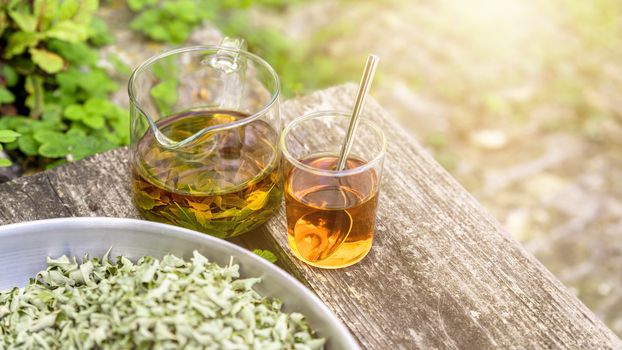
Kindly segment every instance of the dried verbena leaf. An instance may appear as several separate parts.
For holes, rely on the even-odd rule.
[[[101,259],[85,257],[79,265],[77,259],[64,256],[57,259],[48,259],[48,268],[38,273],[25,288],[14,288],[0,295],[0,348],[23,348],[25,344],[32,348],[62,348],[78,342],[82,349],[101,349],[158,348],[165,349],[214,347],[219,349],[246,348],[269,349],[323,349],[325,340],[316,336],[300,313],[282,313],[282,301],[264,297],[253,289],[256,284],[262,282],[260,278],[240,278],[238,265],[219,266],[195,251],[189,261],[167,254],[160,260],[149,256],[140,258],[135,264],[125,257],[118,257],[115,263],[108,258],[110,250]],[[260,255],[268,259],[275,256],[268,251],[260,251]]]

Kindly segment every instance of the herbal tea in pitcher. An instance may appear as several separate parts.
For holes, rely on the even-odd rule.
[[[192,145],[176,149],[169,149],[159,143],[155,137],[148,132],[137,144],[132,176],[132,182],[135,204],[143,216],[150,220],[165,222],[204,232],[220,237],[231,237],[255,228],[273,214],[280,204],[282,193],[281,177],[278,168],[278,154],[272,141],[276,136],[275,130],[264,121],[255,121],[243,126],[203,136]],[[177,114],[159,121],[157,126],[162,134],[174,141],[183,140],[209,126],[228,124],[247,117],[237,111],[202,110]]]
[[[282,185],[277,140],[281,125],[279,109],[279,80],[273,69],[262,59],[244,50],[244,40],[225,38],[219,46],[196,46],[169,51],[148,60],[134,71],[128,85],[131,121],[131,156],[132,195],[135,205],[144,218],[185,227],[223,238],[231,237],[248,232],[266,221],[276,210],[282,198]]]

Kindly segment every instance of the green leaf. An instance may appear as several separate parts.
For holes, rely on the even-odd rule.
[[[18,81],[19,77],[17,73],[12,67],[8,65],[4,65],[2,68],[2,74],[6,82],[7,86],[11,87],[15,85]]]
[[[38,28],[48,28],[50,24],[55,17],[58,9],[58,0],[35,0],[34,5],[34,15],[39,21]]]
[[[162,26],[158,25],[165,20],[158,9],[150,9],[142,12],[134,18],[130,24],[130,28],[136,31],[142,32],[151,38],[155,40],[162,41],[167,41],[169,36]]]
[[[63,142],[46,142],[41,145],[38,150],[38,153],[43,156],[49,158],[58,158],[66,156],[69,152],[67,145]]]
[[[105,140],[100,140],[92,136],[88,136],[68,140],[70,141],[71,147],[71,154],[74,160],[79,160],[88,156],[93,155],[97,153],[106,151],[115,147],[115,145]]]
[[[55,125],[61,124],[62,122],[63,107],[49,102],[46,106],[45,110],[42,114],[40,123],[45,124],[50,124],[50,126]]]
[[[31,115],[39,115],[42,111],[43,106],[44,102],[44,98],[43,77],[37,74],[32,74],[27,76],[26,77],[26,82],[24,88],[28,93],[28,97],[26,98],[25,105],[31,109]]]
[[[4,143],[8,143],[13,142],[22,134],[16,132],[12,130],[0,130],[0,142]]]
[[[84,126],[76,123],[71,126],[70,130],[67,131],[66,135],[72,137],[86,137],[87,133],[90,130]]]
[[[63,68],[64,64],[62,57],[52,52],[45,50],[32,48],[30,51],[33,61],[43,70],[48,73],[55,73],[59,71]]]
[[[66,93],[71,93],[78,87],[78,83],[85,73],[81,73],[78,69],[70,66],[67,70],[59,73],[55,75],[57,81],[61,89],[66,91]]]
[[[69,20],[64,20],[57,23],[49,30],[44,34],[48,38],[54,38],[68,42],[74,43],[79,42],[85,41],[88,37],[88,27],[82,24],[77,23]]]
[[[9,36],[8,40],[8,44],[4,52],[4,58],[11,58],[16,55],[23,53],[27,48],[31,48],[36,46],[39,41],[39,37],[37,33],[19,32],[15,32]]]
[[[47,143],[45,142],[57,143],[62,142],[65,137],[66,136],[62,133],[57,131],[42,129],[43,130],[39,130],[35,131],[34,136],[33,134],[34,139],[40,143]]]
[[[36,28],[37,20],[36,22],[36,17],[31,14],[24,11],[24,6],[21,11],[17,10],[9,10],[8,13],[9,15],[21,30],[21,31],[30,33],[35,32]]]
[[[276,263],[278,260],[277,256],[271,251],[270,250],[254,249],[253,252],[254,253],[259,256],[267,260],[272,263]]]
[[[12,92],[5,88],[0,86],[0,105],[14,102],[15,98]]]
[[[8,159],[4,158],[0,158],[0,167],[8,167],[12,165],[12,162]]]
[[[38,153],[39,143],[35,140],[33,136],[29,135],[23,135],[17,140],[19,149],[25,154],[29,156],[36,156]]]
[[[97,9],[99,4],[99,0],[80,0],[80,5],[77,11],[73,16],[73,22],[81,24],[88,24],[91,20],[94,13]]]
[[[88,126],[94,129],[100,129],[104,127],[105,123],[105,118],[100,115],[87,113],[82,120],[83,124],[84,123]]]
[[[80,7],[80,0],[63,0],[63,1],[60,6],[59,11],[59,18],[60,20],[64,20],[72,18],[77,12]]]
[[[176,44],[180,44],[184,42],[188,37],[191,31],[191,25],[182,21],[178,20],[173,20],[163,24],[166,29],[168,33],[169,39],[168,41]]]
[[[118,86],[115,82],[111,80],[105,72],[101,69],[94,69],[89,72],[85,74],[82,74],[78,81],[77,80],[78,85],[93,96],[107,97],[107,93],[113,92],[117,90]]]
[[[67,119],[75,121],[79,121],[83,119],[86,113],[84,109],[81,105],[80,105],[73,104],[66,107],[63,114]]]
[[[93,115],[104,116],[113,114],[114,110],[114,105],[110,102],[102,98],[93,97],[87,100],[84,105],[84,109],[86,114]]]
[[[95,66],[98,59],[98,52],[84,43],[79,42],[77,43],[71,43],[55,39],[52,39],[47,42],[47,46],[50,51],[54,51],[67,60],[79,66]],[[82,75],[81,73],[76,70],[78,75]]]
[[[30,131],[30,125],[35,121],[25,116],[3,116],[0,120],[0,129],[11,129],[20,133],[25,133]]]
[[[88,30],[89,41],[96,46],[101,46],[110,44],[114,42],[115,40],[114,36],[109,32],[108,27],[105,21],[98,17],[94,17],[91,21]]]
[[[175,18],[190,24],[196,23],[201,20],[200,13],[198,10],[198,4],[196,1],[188,0],[180,0],[173,2],[164,2],[162,6],[162,10]]]

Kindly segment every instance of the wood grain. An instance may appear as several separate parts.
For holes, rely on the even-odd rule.
[[[235,239],[236,243],[252,248],[259,247],[275,250],[280,259],[280,265],[316,292],[320,297],[348,326],[365,349],[460,348],[486,349],[493,348],[561,348],[578,349],[611,348],[622,349],[622,342],[581,302],[497,223],[452,177],[443,170],[417,142],[388,116],[376,102],[369,101],[365,114],[385,131],[389,142],[373,249],[367,257],[357,265],[339,270],[322,270],[308,267],[293,257],[287,248],[284,208],[264,228]],[[0,186],[0,220],[1,224],[63,216],[102,216],[137,217],[130,201],[127,170],[127,149],[119,149],[32,176],[18,179]],[[355,85],[345,85],[321,91],[283,104],[282,110],[286,120],[316,110],[336,109],[349,110],[355,91]]]

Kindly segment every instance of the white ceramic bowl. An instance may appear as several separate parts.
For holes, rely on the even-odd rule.
[[[284,310],[288,312],[296,311],[304,314],[314,330],[327,339],[326,350],[360,349],[357,343],[347,329],[316,295],[291,276],[276,266],[248,251],[226,241],[180,227],[139,220],[114,218],[59,218],[0,226],[0,290],[3,291],[15,286],[24,286],[27,281],[46,266],[45,262],[46,256],[55,257],[63,255],[82,257],[86,253],[93,257],[100,257],[112,246],[111,257],[122,255],[134,260],[142,256],[149,255],[160,257],[168,252],[189,259],[195,249],[212,261],[222,265],[228,264],[231,255],[240,266],[241,277],[262,276],[262,282],[255,288],[265,296],[280,298],[284,303]]]

